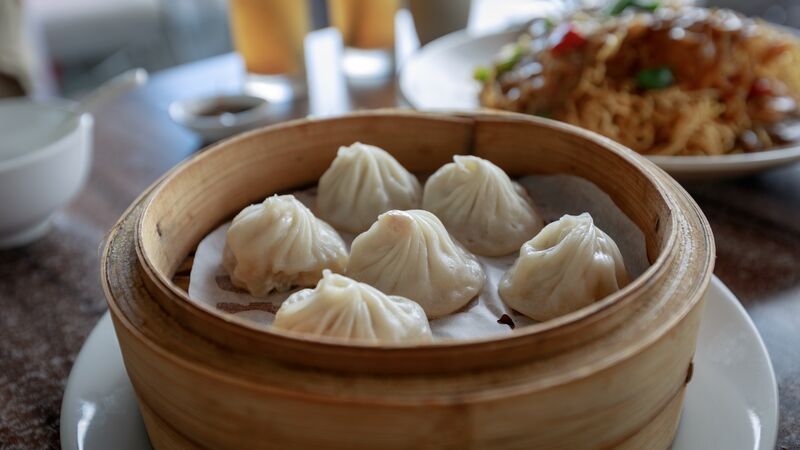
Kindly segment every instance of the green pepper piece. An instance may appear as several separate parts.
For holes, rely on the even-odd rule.
[[[515,45],[510,55],[506,59],[496,63],[495,68],[496,74],[499,75],[509,71],[522,59],[523,53],[521,46]]]
[[[660,0],[633,0],[633,4],[636,8],[649,11],[653,11],[657,10],[660,6]]]
[[[665,88],[673,84],[675,80],[672,70],[669,67],[664,66],[650,69],[645,69],[638,72],[635,77],[636,81],[638,87],[644,89],[660,89]]]
[[[478,81],[483,82],[488,80],[490,76],[490,72],[491,72],[489,68],[485,66],[479,66],[474,69],[473,74],[473,78]]]
[[[634,5],[634,0],[618,0],[612,7],[609,11],[609,15],[614,16],[620,15],[623,11],[629,7]]]
[[[660,0],[618,0],[609,11],[609,15],[614,16],[620,15],[625,10],[630,7],[634,7],[642,10],[655,11],[660,5]]]

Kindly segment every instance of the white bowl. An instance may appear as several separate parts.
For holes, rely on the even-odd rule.
[[[49,219],[56,210],[65,205],[79,192],[86,180],[90,168],[93,120],[91,115],[78,113],[73,110],[75,104],[62,100],[50,101],[43,103],[25,99],[0,100],[0,196],[0,249],[19,246],[32,242],[45,234],[49,228]]]

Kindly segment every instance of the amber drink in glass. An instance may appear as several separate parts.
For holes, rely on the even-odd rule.
[[[232,35],[235,47],[242,57],[247,73],[244,87],[246,92],[274,101],[286,101],[304,97],[306,93],[306,85],[304,51],[304,39],[309,30],[310,22],[307,0],[230,0],[230,15]]]
[[[337,28],[341,33],[344,46],[343,63],[344,72],[348,77],[359,78],[379,77],[391,75],[394,69],[395,21],[395,16],[400,5],[400,0],[328,0],[328,7],[331,24]]]

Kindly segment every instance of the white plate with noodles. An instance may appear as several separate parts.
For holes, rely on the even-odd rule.
[[[443,37],[424,47],[406,62],[400,76],[401,92],[410,104],[417,109],[475,109],[483,107],[535,114],[566,121],[610,137],[645,155],[673,176],[682,180],[709,180],[746,175],[800,161],[800,110],[795,99],[800,100],[800,44],[795,44],[793,35],[778,27],[765,28],[739,16],[724,12],[705,22],[708,10],[692,9],[700,18],[684,13],[661,19],[660,26],[652,14],[639,14],[652,29],[649,41],[671,37],[670,33],[656,34],[666,24],[673,30],[679,22],[687,28],[672,32],[676,39],[683,32],[683,40],[693,36],[701,44],[707,44],[703,31],[733,20],[731,28],[755,26],[770,38],[752,42],[750,47],[728,50],[727,59],[744,58],[747,76],[736,73],[736,65],[721,69],[732,73],[694,82],[698,87],[682,88],[682,77],[702,79],[710,64],[723,65],[719,60],[699,62],[686,47],[674,46],[674,50],[659,52],[656,44],[629,45],[628,56],[617,49],[621,61],[651,52],[650,60],[627,63],[613,61],[612,69],[582,62],[601,51],[602,44],[583,37],[579,32],[588,26],[587,36],[599,36],[625,43],[624,34],[592,30],[600,26],[583,16],[570,27],[550,24],[544,19],[526,30],[516,30],[476,36],[462,30]],[[564,42],[569,45],[557,55],[565,60],[560,68],[542,55]],[[753,72],[752,58],[764,56],[776,52],[778,61],[769,67],[760,64]],[[523,39],[525,51],[517,51],[522,33],[543,33],[541,39]],[[583,64],[591,74],[561,73],[567,65],[574,67]],[[675,71],[659,62],[659,58],[681,62]],[[609,77],[616,87],[608,88],[602,72],[619,72]],[[550,70],[559,83],[541,82]],[[493,81],[501,67],[508,79]],[[570,55],[577,39],[581,52],[578,56]],[[630,67],[655,66],[632,74]],[[719,81],[726,77],[744,79],[736,83]],[[582,91],[563,87],[582,84],[586,86]],[[476,76],[489,79],[486,90]],[[720,94],[724,89],[732,99],[725,102]],[[594,84],[585,79],[591,76],[603,80]],[[626,14],[622,17],[633,21],[634,14]],[[700,28],[692,34],[692,25]],[[626,24],[626,32],[634,27]],[[789,82],[777,80],[778,75]]]

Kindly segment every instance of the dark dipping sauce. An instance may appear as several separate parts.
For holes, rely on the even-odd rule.
[[[196,115],[204,117],[210,117],[219,116],[223,114],[237,114],[254,109],[257,105],[236,105],[217,103],[199,111]]]

